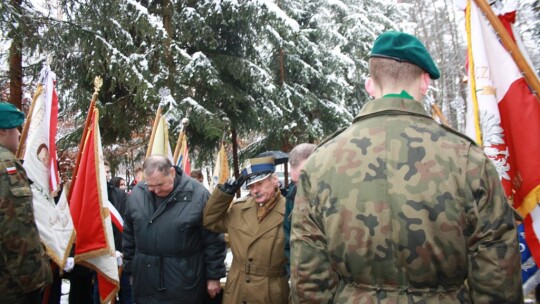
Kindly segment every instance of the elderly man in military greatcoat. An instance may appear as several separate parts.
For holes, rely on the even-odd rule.
[[[285,265],[287,261],[284,251],[284,237],[283,224],[285,209],[285,198],[280,194],[278,177],[275,173],[274,157],[251,158],[241,175],[236,181],[219,185],[213,192],[204,210],[203,217],[203,223],[206,229],[218,232],[228,232],[233,259],[225,287],[223,303],[258,303],[262,304],[271,303],[287,303],[289,294],[289,288]],[[245,181],[251,196],[232,202],[235,194]]]

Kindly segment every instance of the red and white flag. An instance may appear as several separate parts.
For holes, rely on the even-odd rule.
[[[540,149],[540,102],[530,89],[513,59],[498,39],[494,31],[474,3],[469,1],[467,20],[469,55],[469,91],[467,119],[467,134],[478,142],[495,164],[507,195],[513,197],[514,206],[524,218],[525,234],[526,241],[537,265],[540,265],[540,208],[537,204],[540,200],[540,158],[537,153]],[[512,29],[510,24],[507,28]]]
[[[56,76],[46,65],[41,72],[40,83],[33,99],[33,110],[29,118],[28,136],[25,147],[23,165],[32,184],[34,214],[42,243],[44,244],[48,255],[56,264],[63,268],[69,254],[75,235],[72,219],[66,201],[61,199],[56,205],[53,197],[58,193],[59,181],[57,163],[57,154],[55,141],[57,130],[58,106],[58,100],[55,89]]]
[[[97,274],[100,297],[103,304],[112,300],[119,288],[119,280],[111,220],[111,213],[108,207],[108,202],[105,171],[99,126],[99,112],[96,108],[93,113],[88,113],[93,117],[81,152],[82,156],[70,199],[70,208],[77,234],[75,250],[75,262],[96,270]]]

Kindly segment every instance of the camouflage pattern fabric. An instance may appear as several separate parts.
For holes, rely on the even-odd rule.
[[[292,300],[296,303],[523,303],[520,260],[514,211],[506,199],[495,168],[479,148],[463,135],[437,124],[425,111],[419,102],[398,98],[382,98],[367,103],[352,125],[343,132],[320,146],[308,160],[301,174],[292,219],[291,248],[291,266]]]
[[[40,240],[34,217],[32,201],[32,192],[24,169],[9,150],[0,145],[0,271],[0,303],[19,303],[24,300],[24,294],[43,288],[52,283],[52,275],[49,260],[46,255]]]

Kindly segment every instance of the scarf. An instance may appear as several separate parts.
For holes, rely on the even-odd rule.
[[[261,206],[260,205],[259,203],[255,203],[257,204],[257,217],[260,224],[264,219],[270,212],[277,203],[281,194],[280,193],[279,189],[276,189],[276,192],[272,200],[266,203]]]

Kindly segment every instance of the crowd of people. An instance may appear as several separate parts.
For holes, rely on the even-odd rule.
[[[108,178],[108,198],[124,217],[124,231],[113,231],[119,264],[123,265],[119,303],[479,303],[523,303],[520,256],[516,228],[517,214],[507,200],[495,169],[480,147],[458,132],[435,122],[420,104],[432,81],[440,77],[439,70],[424,45],[415,37],[406,33],[390,31],[384,33],[374,42],[369,61],[370,76],[365,83],[366,90],[374,99],[367,102],[352,124],[318,144],[300,143],[289,152],[291,183],[286,196],[281,194],[273,156],[249,158],[238,177],[219,185],[210,193],[201,182],[203,177],[199,170],[187,175],[164,155],[152,155],[145,160],[127,194],[125,178]],[[1,174],[0,229],[0,303],[38,303],[42,289],[51,284],[53,276],[33,220],[31,191],[24,170],[14,155],[24,114],[10,104],[0,104],[0,170]],[[94,303],[98,297],[93,270],[68,262],[64,273],[71,279],[70,303]],[[227,273],[225,264],[227,246],[234,257]],[[249,196],[236,198],[244,183],[249,191]]]

